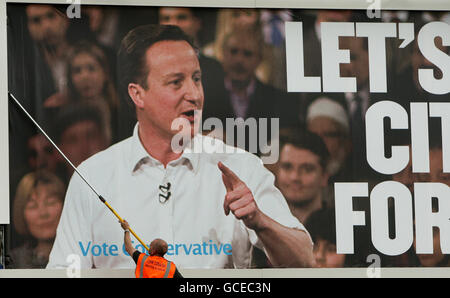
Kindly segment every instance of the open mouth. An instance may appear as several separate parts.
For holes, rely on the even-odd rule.
[[[189,110],[191,111],[187,111],[183,113],[182,114],[188,117],[194,116],[194,110]]]
[[[188,110],[190,111],[183,112],[181,115],[188,119],[192,124],[194,121],[195,111],[193,110]]]

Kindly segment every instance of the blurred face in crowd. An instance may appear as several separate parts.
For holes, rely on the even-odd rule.
[[[350,140],[344,129],[341,124],[334,120],[328,117],[323,116],[319,116],[310,120],[307,124],[308,128],[311,132],[315,133],[321,137],[326,145],[329,153],[330,153],[330,166],[335,167],[337,171],[344,162],[347,157],[350,153],[351,149],[351,145]]]
[[[289,204],[306,204],[316,199],[320,199],[322,189],[327,185],[328,177],[320,163],[320,157],[309,150],[298,148],[290,144],[286,144],[281,151],[279,165],[276,176],[277,180],[277,185],[287,200]]]
[[[65,40],[65,36],[68,25],[68,20],[63,16],[53,7],[45,5],[28,5],[26,9],[28,28],[31,36],[34,41],[50,46],[56,46]]]
[[[29,200],[25,205],[24,214],[26,224],[31,235],[38,240],[44,241],[53,239],[56,234],[56,229],[59,221],[63,206],[62,198],[52,192],[50,184],[38,183]]]
[[[450,173],[444,173],[443,170],[442,149],[437,148],[433,149],[430,149],[430,173],[416,173],[416,177],[419,182],[437,182],[445,184],[450,186]]]
[[[192,38],[196,37],[198,32],[201,28],[201,23],[199,19],[193,14],[191,8],[176,8],[166,7],[159,9],[159,23],[163,25],[175,25],[179,27],[189,36]]]
[[[364,42],[365,42],[364,38],[354,37],[341,37],[340,40],[340,49],[350,49],[350,63],[344,63],[340,65],[341,73],[341,77],[355,77],[357,81],[357,86],[363,86],[368,82],[369,78],[368,51],[365,47]]]
[[[28,152],[28,161],[29,165],[32,170],[45,169],[50,170],[48,171],[53,172],[56,170],[58,161],[56,157],[52,146],[48,140],[41,134],[38,134],[33,136],[29,139],[27,144]]]
[[[94,154],[102,150],[106,149],[107,143],[106,138],[98,124],[94,121],[88,120],[83,120],[68,127],[62,134],[60,140],[60,148],[76,167],[82,162]]]
[[[95,98],[101,96],[103,91],[106,79],[106,75],[102,67],[98,61],[91,55],[87,53],[82,52],[74,57],[71,63],[71,79],[75,88],[78,92],[81,97],[85,99],[90,99]]]
[[[225,42],[223,50],[224,54],[223,65],[226,76],[233,81],[240,82],[249,82],[254,75],[256,69],[261,61],[261,50],[256,40],[250,36],[245,34],[236,34],[230,36]]]
[[[251,27],[257,24],[257,23],[259,19],[259,14],[257,10],[255,9],[234,9],[231,11],[232,27],[235,28],[239,28],[241,29]]]
[[[316,263],[316,267],[323,268],[339,268],[344,267],[345,261],[345,254],[337,254],[336,245],[324,239],[318,238],[314,243],[314,247],[313,251]]]
[[[172,130],[172,124],[175,119],[182,118],[189,120],[191,128],[191,136],[197,133],[199,128],[198,121],[194,121],[194,110],[201,110],[203,106],[204,97],[201,79],[201,72],[199,63],[195,50],[185,41],[161,41],[154,44],[147,50],[146,55],[147,66],[149,70],[146,80],[148,88],[144,88],[138,84],[131,83],[128,88],[130,96],[133,100],[135,104],[140,125],[145,126],[153,132],[165,138],[171,138],[180,131],[178,130]]]
[[[89,26],[92,31],[93,32],[97,32],[100,28],[104,20],[103,8],[102,8],[98,6],[85,6],[87,7],[83,7],[83,11],[89,16]]]

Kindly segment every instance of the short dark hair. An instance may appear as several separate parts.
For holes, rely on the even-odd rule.
[[[185,41],[189,43],[196,52],[198,52],[191,38],[182,31],[178,26],[150,24],[137,27],[128,32],[122,40],[118,53],[118,72],[120,89],[124,94],[128,94],[127,90],[129,83],[136,83],[147,89],[146,79],[149,71],[146,61],[145,56],[146,51],[154,44],[161,41]]]
[[[305,223],[305,227],[308,231],[313,241],[316,242],[318,238],[325,240],[333,244],[336,244],[336,231],[335,212],[333,208],[323,208],[313,212],[308,218]]]
[[[295,147],[300,149],[304,149],[310,151],[318,156],[320,160],[319,162],[322,168],[322,169],[326,169],[329,158],[329,153],[327,148],[324,142],[320,136],[316,134],[305,129],[295,127],[291,127],[280,130],[279,141],[279,145],[280,154],[284,147],[284,146],[289,144]]]
[[[60,142],[63,134],[68,128],[77,123],[85,121],[91,121],[95,123],[103,133],[104,129],[103,115],[99,112],[101,111],[94,106],[86,103],[72,103],[62,108],[56,115],[55,124],[53,130],[52,129],[56,143]]]
[[[200,8],[196,7],[197,8],[189,7],[169,7],[165,6],[167,7],[159,7],[158,12],[158,22],[160,22],[159,15],[161,9],[168,8],[179,8],[188,9],[194,18],[200,19],[201,21],[202,16],[201,11],[202,11],[206,10],[204,8]]]

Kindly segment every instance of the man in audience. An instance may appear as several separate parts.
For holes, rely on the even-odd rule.
[[[326,198],[325,190],[328,183],[328,174],[326,171],[326,166],[329,156],[326,146],[319,136],[308,131],[301,130],[294,128],[286,128],[280,131],[279,147],[280,155],[278,163],[272,169],[275,175],[276,181],[276,186],[280,189],[288,204],[290,210],[293,215],[302,222],[306,222],[311,214],[332,203],[330,198]],[[272,267],[262,251],[254,247],[252,266],[257,268]]]
[[[56,155],[57,154],[52,145],[43,134],[37,132],[28,139],[27,145],[28,153],[28,165],[32,171],[40,170],[44,169],[53,173],[55,173],[58,167],[58,159]]]
[[[66,106],[57,116],[57,122],[58,124],[55,128],[56,142],[61,150],[74,165],[76,167],[83,161],[94,154],[103,150],[109,146],[106,135],[103,120],[97,109],[91,106],[78,104]],[[66,174],[65,181],[68,182],[68,179],[72,176],[73,170],[65,161],[61,161],[66,165]],[[62,156],[58,155],[61,160]]]
[[[324,194],[324,190],[328,184],[328,174],[326,171],[326,166],[329,158],[329,154],[326,145],[318,135],[307,131],[301,131],[294,129],[287,129],[280,132],[280,157],[278,166],[276,172],[276,183],[286,199],[292,213],[302,222],[306,222],[311,213],[323,207],[325,201]]]
[[[245,30],[233,31],[225,36],[223,46],[224,57],[223,64],[225,75],[224,81],[226,90],[226,98],[213,107],[209,106],[204,108],[204,118],[208,116],[213,116],[220,119],[225,123],[225,118],[241,118],[245,120],[251,118],[256,119],[257,123],[260,118],[268,118],[267,133],[267,140],[271,140],[271,122],[270,118],[278,118],[280,127],[297,124],[297,97],[263,83],[257,79],[255,71],[262,59],[262,47],[263,41],[261,33],[252,29]],[[245,150],[251,151],[247,141],[246,146],[242,146]]]
[[[330,176],[329,183],[348,181],[352,181],[351,162],[351,154],[352,146],[350,136],[350,126],[347,113],[342,105],[330,98],[324,97],[320,97],[313,101],[308,108],[306,118],[307,128],[314,133],[318,134],[324,141],[330,154],[330,160],[327,166],[327,171]]]
[[[50,5],[28,5],[26,9],[27,25],[30,36],[33,41],[37,51],[36,62],[39,62],[40,66],[38,66],[43,73],[50,70],[50,78],[51,82],[44,82],[53,86],[55,91],[62,91],[66,85],[65,81],[67,68],[66,58],[70,48],[69,42],[67,41],[66,34],[69,24],[68,18],[54,7]],[[45,78],[35,78],[44,80]]]

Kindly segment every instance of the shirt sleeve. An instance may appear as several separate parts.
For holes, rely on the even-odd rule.
[[[137,264],[138,260],[140,256],[141,252],[140,253],[137,249],[133,254],[132,257],[135,263]]]
[[[66,268],[78,262],[81,268],[93,268],[93,260],[92,255],[89,249],[93,246],[92,241],[90,216],[91,212],[91,204],[96,199],[95,195],[81,179],[79,175],[75,173],[70,180],[67,190],[63,209],[57,229],[56,237],[49,258],[49,262],[46,268]]]

